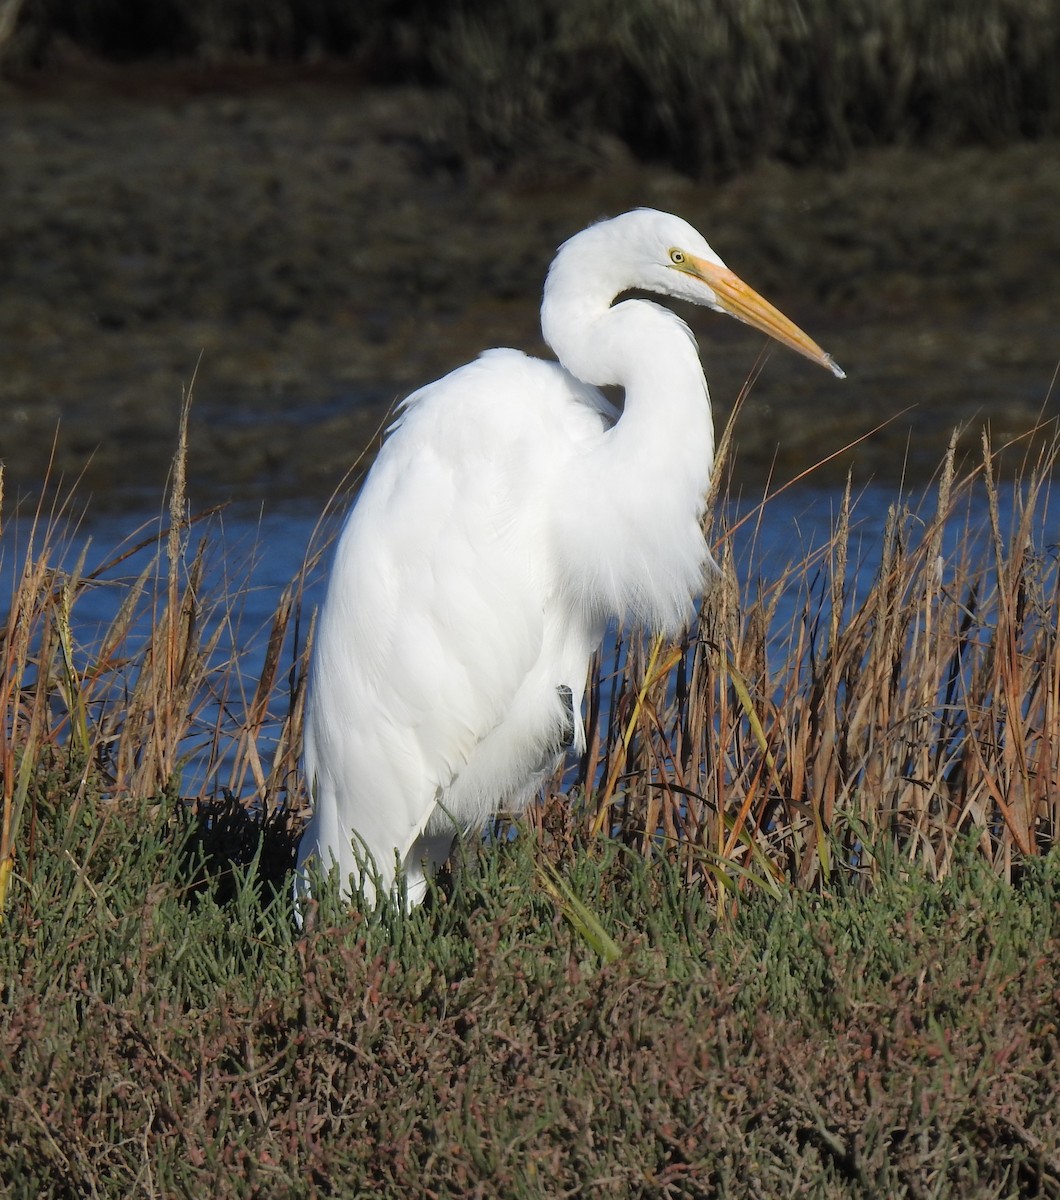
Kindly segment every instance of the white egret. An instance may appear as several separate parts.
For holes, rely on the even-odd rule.
[[[714,436],[707,387],[694,338],[685,323],[669,310],[644,299],[615,300],[629,289],[646,290],[728,312],[843,377],[843,373],[814,341],[728,270],[701,235],[679,217],[640,209],[588,227],[561,246],[547,275],[541,312],[542,330],[559,363],[532,358],[514,349],[493,349],[405,399],[341,533],[316,631],[305,727],[304,765],[315,808],[301,843],[296,895],[307,892],[306,864],[314,856],[325,871],[334,865],[349,896],[360,887],[370,905],[404,873],[409,905],[422,900],[429,874],[447,859],[457,834],[481,826],[500,807],[516,810],[532,797],[567,749],[584,750],[582,703],[589,660],[609,620],[629,620],[658,631],[676,632],[688,621],[710,559],[701,524],[713,460]],[[625,389],[621,414],[598,389],[607,384]]]

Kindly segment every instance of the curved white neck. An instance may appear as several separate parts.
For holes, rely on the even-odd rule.
[[[625,390],[624,413],[615,430],[672,443],[682,439],[709,474],[713,458],[713,429],[708,390],[695,340],[686,324],[671,311],[646,299],[627,300],[613,306],[615,281],[601,280],[590,287],[580,278],[578,288],[567,287],[559,258],[546,283],[541,313],[543,335],[564,367],[582,381],[599,387],[617,384]]]
[[[547,286],[541,315],[544,334],[564,367],[584,382],[599,386],[617,384],[626,390],[622,418],[591,447],[587,447],[574,477],[567,479],[571,518],[565,525],[564,542],[578,578],[586,582],[582,601],[589,610],[607,617],[633,616],[658,629],[676,630],[688,616],[709,556],[699,524],[713,467],[714,433],[707,387],[695,342],[688,327],[672,311],[644,300],[627,300],[610,308],[607,289],[578,292]]]

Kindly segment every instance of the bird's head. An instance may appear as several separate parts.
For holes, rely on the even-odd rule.
[[[730,315],[762,331],[778,341],[843,378],[846,374],[809,336],[733,273],[692,225],[674,215],[651,209],[637,209],[589,227],[562,246],[553,268],[563,270],[564,259],[578,260],[581,270],[591,268],[600,284],[611,292],[612,297],[630,289],[642,289],[674,297]]]

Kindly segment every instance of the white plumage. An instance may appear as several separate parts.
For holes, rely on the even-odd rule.
[[[533,796],[567,747],[584,749],[581,709],[589,658],[611,618],[676,632],[689,617],[709,558],[700,523],[713,459],[713,430],[706,384],[692,333],[672,312],[645,300],[612,301],[630,288],[650,290],[733,313],[841,374],[817,345],[732,275],[693,227],[669,214],[641,209],[587,228],[562,246],[548,274],[542,309],[542,330],[560,363],[537,360],[514,350],[492,350],[406,399],[341,533],[315,637],[303,759],[315,807],[301,843],[296,893],[306,892],[305,864],[315,856],[326,870],[334,864],[349,894],[360,886],[369,905],[404,872],[410,905],[422,899],[429,873],[445,860],[458,833],[481,826],[498,807],[519,808]],[[597,389],[610,383],[625,389],[621,416]]]

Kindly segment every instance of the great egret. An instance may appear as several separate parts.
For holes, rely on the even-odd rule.
[[[325,871],[334,865],[347,896],[360,888],[370,905],[404,872],[408,904],[422,900],[430,873],[446,860],[458,833],[481,826],[499,806],[516,809],[527,803],[567,750],[585,748],[581,708],[589,660],[609,620],[630,620],[659,631],[677,632],[689,618],[710,557],[700,524],[713,461],[714,434],[706,382],[692,332],[673,312],[645,299],[614,300],[629,289],[642,289],[728,312],[843,377],[843,372],[809,337],[732,273],[697,231],[674,215],[643,208],[593,225],[562,244],[547,275],[541,312],[542,330],[559,363],[532,358],[514,349],[494,349],[406,398],[341,533],[316,633],[305,727],[304,764],[315,807],[301,844],[295,895],[307,894],[306,864],[314,855]],[[620,414],[598,389],[619,384],[626,395]]]

